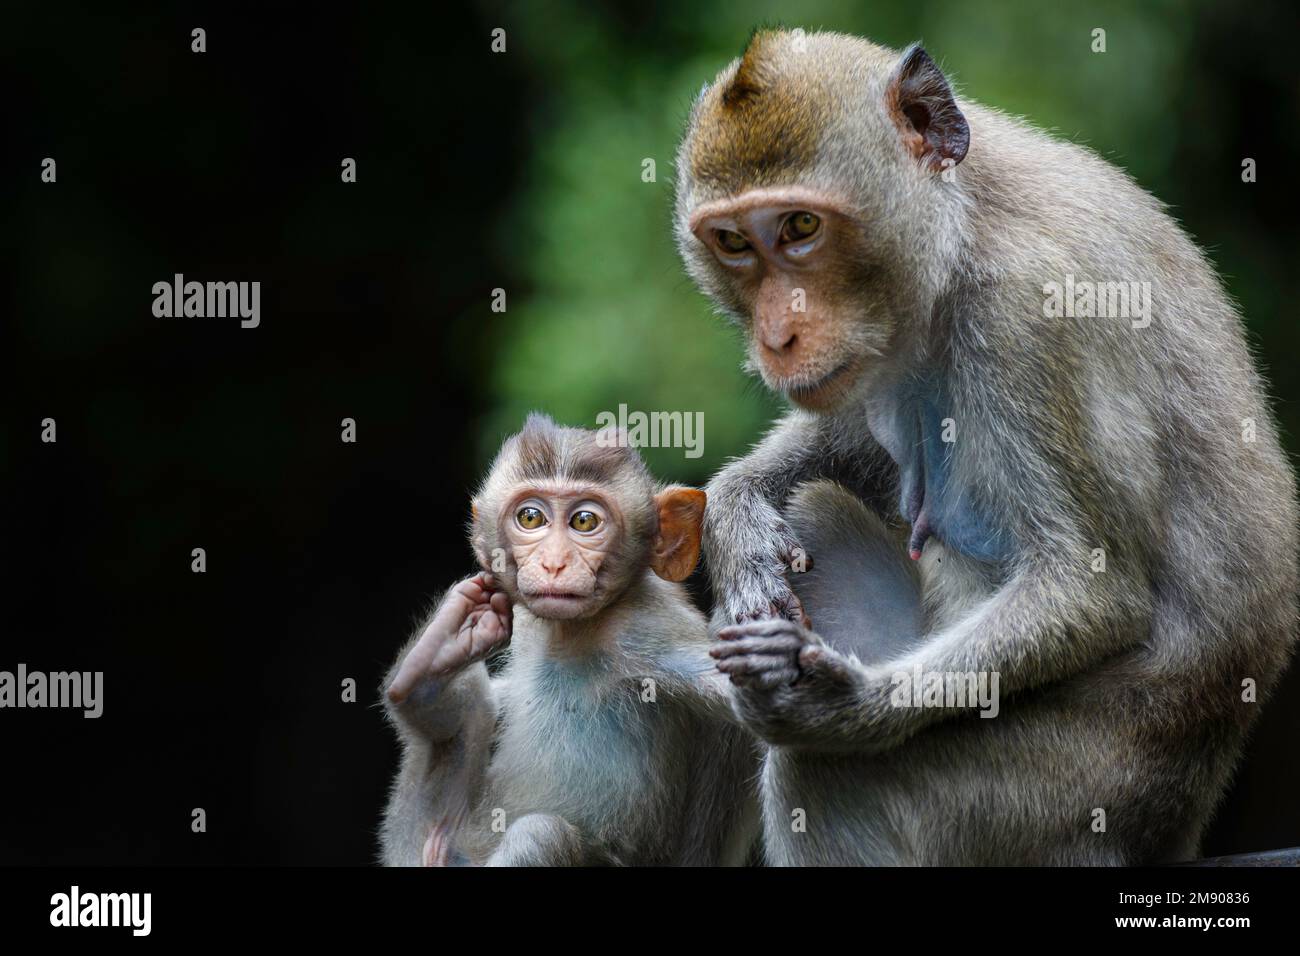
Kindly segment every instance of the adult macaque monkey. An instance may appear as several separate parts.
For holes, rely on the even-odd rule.
[[[468,863],[493,865],[742,864],[758,824],[753,781],[758,765],[753,738],[734,724],[725,680],[712,665],[707,624],[679,585],[697,565],[705,494],[695,489],[657,486],[635,450],[617,442],[617,435],[561,427],[535,414],[500,451],[473,503],[472,546],[484,571],[452,587],[419,636],[404,648],[386,682],[388,709],[405,749],[382,828],[383,861],[391,865]],[[483,659],[510,644],[509,660],[490,678]]]
[[[691,276],[747,332],[749,365],[796,406],[748,456],[729,465],[710,485],[704,544],[724,627],[714,651],[746,725],[772,745],[764,771],[764,834],[774,863],[1142,863],[1190,858],[1233,769],[1257,703],[1276,683],[1296,636],[1297,514],[1293,481],[1237,316],[1204,257],[1151,196],[1094,154],[955,96],[934,61],[918,46],[899,54],[845,35],[762,32],[695,102],[678,160],[677,238]],[[979,719],[951,675],[997,676],[1002,703],[996,719]],[[816,561],[810,573],[785,575],[805,554]]]

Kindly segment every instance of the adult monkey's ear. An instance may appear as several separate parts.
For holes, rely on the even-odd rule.
[[[700,550],[702,521],[707,499],[705,491],[673,485],[656,496],[655,501],[658,513],[658,528],[651,550],[651,567],[658,576],[669,581],[683,581],[690,575],[698,562]]]
[[[885,95],[885,105],[899,131],[904,147],[927,168],[937,172],[960,163],[967,153],[970,137],[969,124],[957,106],[951,87],[940,69],[921,46],[914,44],[905,50],[890,76]]]

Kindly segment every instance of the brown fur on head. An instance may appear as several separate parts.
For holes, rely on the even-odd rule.
[[[698,134],[692,137],[689,155],[692,173],[697,180],[734,192],[746,186],[769,185],[807,170],[814,160],[822,131],[830,121],[826,88],[815,74],[790,72],[780,33],[757,32],[727,82],[715,84],[702,100],[708,107],[698,111]]]
[[[481,567],[492,572],[514,602],[521,602],[539,617],[561,619],[587,617],[614,602],[648,567],[667,580],[683,580],[698,562],[704,493],[694,489],[658,486],[639,455],[614,431],[603,432],[560,426],[544,415],[533,413],[520,432],[506,440],[474,497],[471,543]]]
[[[812,410],[829,409],[846,400],[868,369],[899,345],[900,334],[922,323],[958,262],[965,206],[959,186],[943,181],[941,171],[964,160],[970,135],[965,118],[940,70],[919,46],[900,54],[839,33],[756,32],[743,56],[729,65],[696,101],[677,160],[676,236],[689,272],[723,311],[749,330],[749,364],[772,387]],[[818,232],[805,244],[781,239],[788,217],[807,212],[816,218]],[[749,242],[748,249],[726,249],[719,236]]]

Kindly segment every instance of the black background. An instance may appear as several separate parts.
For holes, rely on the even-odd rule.
[[[8,598],[18,609],[4,635],[2,669],[105,671],[105,716],[91,721],[72,711],[4,710],[3,862],[367,862],[396,749],[373,703],[383,670],[422,607],[471,566],[461,530],[478,465],[469,452],[471,416],[484,400],[474,375],[490,359],[490,289],[511,282],[483,240],[526,149],[527,90],[508,56],[490,59],[486,25],[430,3],[393,16],[311,12],[284,22],[211,10],[195,15],[48,14],[9,35],[15,73],[8,97],[20,112],[6,147],[18,164],[15,229],[18,303],[3,331],[11,416],[6,443]],[[250,330],[229,319],[155,319],[150,286],[179,272],[193,278],[262,281],[261,326]],[[45,186],[31,173],[46,155],[57,158],[58,184]],[[39,444],[39,421],[57,419],[58,444]],[[206,26],[208,53],[191,54],[191,28]],[[358,160],[357,184],[340,183],[342,157]],[[207,574],[191,573],[191,548],[207,549]],[[340,442],[342,418],[357,419],[358,443]],[[207,810],[208,833],[191,833],[192,808]],[[357,680],[359,703],[341,702],[342,679]]]
[[[1,711],[0,863],[367,863],[397,751],[374,703],[379,678],[417,613],[470,565],[461,530],[477,471],[470,423],[493,400],[475,377],[491,360],[490,289],[512,285],[512,262],[487,238],[519,179],[541,77],[488,50],[489,20],[467,10],[422,3],[397,12],[312,6],[281,22],[259,11],[133,14],[29,6],[6,16],[5,70],[7,259],[16,281],[3,326],[6,603],[0,669],[105,671],[105,716],[87,721],[76,711]],[[1300,728],[1300,684],[1294,672],[1259,724],[1246,765],[1205,846],[1207,855],[1300,844],[1296,741]],[[1261,119],[1224,151],[1282,160],[1295,118],[1271,119],[1267,80],[1295,37],[1267,51],[1268,25],[1224,22],[1212,45],[1232,60],[1219,101]],[[179,272],[196,279],[261,281],[262,327],[244,331],[235,320],[154,319],[151,285]],[[1208,227],[1235,212],[1212,195],[1186,213]],[[1291,243],[1289,220],[1275,211],[1253,241]],[[190,29],[205,25],[209,52],[190,53]],[[57,185],[39,182],[42,157],[58,159]],[[40,443],[40,419],[57,419],[58,444]],[[358,184],[340,183],[342,157],[358,160]],[[341,418],[358,420],[358,444],[340,442]],[[1290,383],[1294,356],[1263,355]],[[193,547],[207,549],[207,574],[190,573]],[[191,833],[192,808],[206,809],[208,833]],[[343,679],[357,680],[360,702],[340,701]],[[1195,108],[1178,122],[1194,143]]]

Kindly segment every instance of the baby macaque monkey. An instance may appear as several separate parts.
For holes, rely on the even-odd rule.
[[[725,682],[710,659],[708,627],[679,584],[697,565],[705,493],[691,488],[657,486],[637,452],[609,434],[563,427],[534,414],[519,434],[507,439],[473,501],[472,545],[483,571],[453,586],[416,639],[406,646],[386,681],[387,708],[405,750],[381,831],[386,865],[642,865],[743,863],[757,827],[755,745],[733,722]],[[503,668],[490,677],[484,659],[510,645]]]

